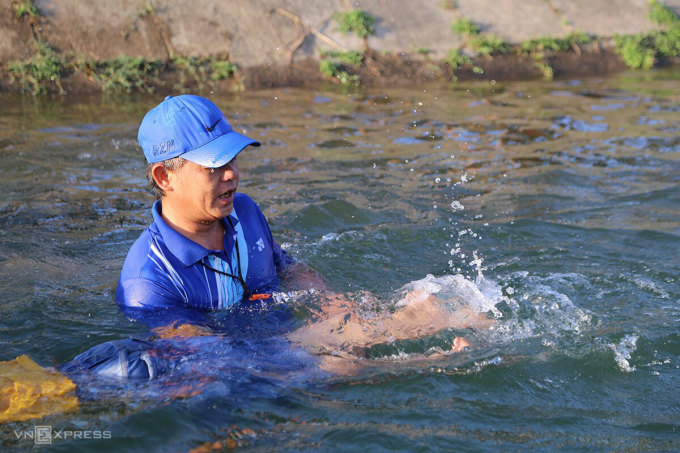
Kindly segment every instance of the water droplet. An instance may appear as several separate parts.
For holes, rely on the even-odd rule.
[[[451,203],[451,208],[455,211],[463,210],[464,208],[464,207],[459,201],[455,200]]]

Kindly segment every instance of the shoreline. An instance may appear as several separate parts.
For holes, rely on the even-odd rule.
[[[168,94],[180,91],[205,90],[222,93],[273,88],[315,88],[330,84],[349,89],[360,87],[374,88],[387,87],[416,87],[423,84],[441,83],[446,84],[470,81],[521,81],[546,80],[545,75],[535,60],[528,56],[513,54],[474,58],[470,66],[453,69],[444,61],[434,62],[417,55],[398,55],[371,53],[371,66],[348,68],[349,82],[342,81],[339,76],[326,76],[319,71],[319,61],[311,58],[299,60],[289,65],[260,65],[237,70],[226,79],[212,80],[209,76],[195,77],[184,68],[169,62],[154,61],[157,67],[144,74],[136,81],[130,81],[128,87],[122,86],[108,90],[104,82],[91,75],[74,71],[61,75],[58,81],[45,81],[33,92],[31,86],[25,86],[5,70],[0,70],[0,93],[36,95],[44,94],[77,95],[104,93],[153,93]],[[593,50],[558,52],[544,59],[553,71],[550,78],[556,80],[580,77],[604,76],[621,72],[629,69],[613,49]],[[657,67],[680,67],[680,59],[674,58]]]
[[[310,4],[295,0],[263,0],[257,4],[235,2],[231,8],[205,0],[197,0],[195,11],[181,4],[157,6],[146,0],[113,0],[108,6],[77,0],[65,0],[56,5],[48,0],[0,0],[0,94],[11,93],[77,95],[99,93],[167,93],[191,90],[230,92],[279,87],[318,87],[326,83],[347,87],[417,86],[421,84],[477,80],[504,81],[554,79],[609,75],[628,69],[680,66],[680,0],[617,0],[623,9],[612,15],[607,0],[590,0],[577,8],[560,0],[494,0],[424,1],[418,4],[399,3],[400,8],[391,8],[380,0],[367,0],[355,5],[343,0],[326,0]],[[304,15],[292,9],[297,5]]]

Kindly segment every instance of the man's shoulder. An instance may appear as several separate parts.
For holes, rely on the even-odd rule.
[[[150,278],[149,269],[153,263],[151,249],[162,247],[159,241],[162,242],[162,237],[157,231],[155,224],[152,224],[144,230],[133,244],[129,250],[121,272],[121,280],[141,277],[144,278]]]
[[[258,204],[247,195],[242,193],[236,193],[234,201],[234,209],[237,215],[241,221],[246,220],[246,221],[250,218],[257,218],[261,220],[264,218],[262,211]]]
[[[259,210],[259,207],[255,201],[247,195],[240,192],[236,192],[234,199],[234,205],[236,208],[247,209],[255,209]]]

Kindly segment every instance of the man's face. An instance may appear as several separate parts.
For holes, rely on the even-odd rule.
[[[176,171],[168,171],[173,190],[167,193],[167,201],[173,204],[176,209],[180,210],[184,217],[192,222],[209,223],[219,220],[230,214],[233,209],[234,196],[238,185],[239,177],[237,162],[235,158],[227,164],[221,167],[212,169],[204,167],[189,161]]]

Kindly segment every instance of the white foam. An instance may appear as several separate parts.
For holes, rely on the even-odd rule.
[[[639,337],[635,335],[625,335],[621,340],[618,345],[610,344],[608,345],[614,352],[616,362],[620,369],[625,372],[630,372],[635,371],[635,367],[630,365],[629,361],[631,358],[632,354],[637,348],[637,341]]]
[[[428,274],[424,279],[413,281],[404,286],[401,290],[410,293],[419,293],[421,298],[425,298],[430,295],[436,295],[440,298],[447,301],[452,308],[463,305],[483,313],[490,311],[500,315],[495,306],[505,299],[502,293],[502,289],[496,284],[481,277],[476,283],[459,274],[438,277]],[[404,304],[403,300],[396,305]]]

